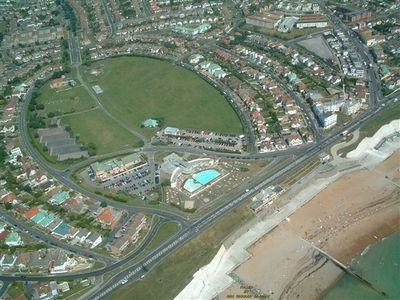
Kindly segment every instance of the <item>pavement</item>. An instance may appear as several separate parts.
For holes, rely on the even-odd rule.
[[[383,110],[388,109],[400,92],[395,93],[384,98],[378,93],[371,93],[372,106],[370,111],[365,113],[355,120],[342,127],[332,131],[331,136],[321,137],[318,144],[310,145],[305,152],[305,148],[293,149],[293,153],[297,153],[297,160],[283,167],[269,177],[257,180],[240,192],[230,203],[221,205],[194,221],[190,222],[177,213],[150,208],[134,207],[100,196],[85,190],[74,182],[62,171],[57,170],[49,166],[30,144],[26,129],[25,110],[30,97],[29,93],[24,99],[20,108],[19,128],[21,132],[22,145],[42,169],[70,188],[86,196],[105,202],[110,205],[126,210],[131,213],[138,212],[159,215],[162,221],[175,220],[182,225],[181,231],[166,241],[134,265],[130,266],[127,264],[144,249],[158,229],[161,222],[153,226],[143,243],[133,252],[120,261],[110,264],[100,270],[80,272],[76,274],[67,274],[50,276],[42,275],[0,275],[0,280],[21,280],[26,281],[49,280],[62,276],[62,278],[78,278],[92,276],[98,276],[116,269],[121,266],[125,266],[125,268],[107,281],[98,289],[93,292],[88,298],[93,299],[99,299],[103,298],[120,286],[128,282],[132,282],[141,278],[172,252],[175,251],[198,235],[236,207],[257,193],[261,189],[284,177],[294,169],[308,162],[325,149],[336,143],[341,137],[341,132],[345,130],[351,132],[357,129],[365,122]],[[371,88],[378,86],[376,74],[370,70],[371,82]],[[241,159],[245,156],[239,156],[214,153],[209,155]],[[145,146],[145,149],[153,152],[162,150],[164,147]],[[252,153],[246,157],[252,159],[270,157]],[[103,2],[109,22],[110,17],[105,0]],[[364,59],[369,59],[368,55],[360,48]],[[384,101],[386,106],[378,106],[378,100]],[[218,86],[217,82],[211,83],[223,91],[224,86]],[[192,153],[190,149],[179,149],[186,152]],[[287,155],[292,152],[285,152],[280,155]],[[280,153],[272,153],[272,158]]]

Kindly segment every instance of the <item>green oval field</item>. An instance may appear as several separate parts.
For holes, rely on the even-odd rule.
[[[195,73],[166,61],[148,58],[136,57],[118,57],[96,62],[85,70],[85,78],[92,85],[98,84],[104,92],[98,95],[105,108],[111,113],[129,126],[140,131],[149,137],[154,134],[156,129],[140,128],[141,123],[148,118],[163,119],[163,125],[189,129],[208,130],[224,133],[242,134],[242,127],[240,121],[233,109],[222,95],[212,86]],[[97,76],[89,73],[94,70],[98,71]]]

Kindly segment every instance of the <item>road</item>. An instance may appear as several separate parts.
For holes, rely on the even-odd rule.
[[[78,185],[71,179],[63,174],[63,172],[50,166],[31,144],[29,134],[26,125],[26,112],[30,97],[31,92],[28,92],[19,107],[19,128],[21,140],[21,143],[26,152],[34,159],[41,169],[69,188],[78,192],[87,197],[95,199],[101,202],[104,201],[109,205],[129,212],[130,213],[136,213],[141,212],[147,214],[155,214],[170,220],[178,221],[183,226],[187,226],[189,222],[178,213],[145,207],[133,207],[122,202],[115,201],[87,190]]]
[[[113,21],[113,17],[109,9],[107,2],[107,0],[102,0],[102,6],[103,6],[107,21],[109,25],[110,29],[110,35],[113,36],[117,33],[116,32],[115,25]]]
[[[378,93],[371,95],[373,105],[371,110],[345,126],[332,131],[331,135],[320,139],[318,143],[302,149],[293,149],[297,155],[297,160],[279,169],[271,176],[257,180],[240,192],[231,202],[223,204],[194,221],[190,222],[177,213],[156,209],[130,206],[124,203],[113,201],[85,190],[70,179],[64,171],[57,170],[49,166],[30,144],[26,126],[25,113],[30,94],[25,97],[20,107],[19,127],[21,134],[22,145],[42,169],[70,188],[86,196],[94,198],[100,201],[104,201],[110,205],[126,210],[131,213],[138,212],[149,214],[155,214],[160,217],[160,221],[152,227],[146,238],[136,250],[120,261],[111,263],[99,270],[80,272],[76,274],[67,274],[51,276],[45,275],[0,275],[0,280],[8,281],[13,280],[31,281],[42,280],[49,280],[57,278],[79,278],[91,276],[99,276],[123,266],[124,269],[111,278],[88,297],[92,299],[101,299],[126,282],[132,282],[139,279],[166,257],[197,236],[203,231],[211,226],[220,218],[257,193],[263,188],[283,178],[294,169],[304,164],[341,139],[341,132],[346,130],[350,132],[355,130],[368,120],[384,109],[389,109],[395,98],[399,97],[400,91],[384,98]],[[175,220],[182,225],[181,231],[172,237],[132,266],[128,265],[149,243],[161,224],[168,220]],[[141,150],[152,151],[160,151],[160,147],[147,146]],[[228,154],[230,158],[244,158],[244,156]],[[374,76],[370,85],[378,85]],[[249,159],[258,157],[255,153],[248,155]],[[378,105],[379,101],[384,101],[384,105]],[[181,151],[192,150],[179,148]],[[223,154],[212,153],[216,156]],[[79,63],[77,58],[74,63]]]
[[[131,261],[147,247],[152,241],[155,235],[158,231],[160,227],[163,223],[169,221],[161,217],[150,229],[148,233],[145,238],[136,249],[120,260],[116,261],[111,264],[107,265],[103,268],[96,270],[79,271],[78,273],[67,273],[51,275],[36,275],[18,274],[8,275],[0,274],[0,281],[42,281],[62,279],[72,279],[89,277],[94,276],[100,276],[116,269],[127,264]],[[181,234],[178,231],[175,236]]]
[[[96,292],[90,296],[90,299],[101,299],[123,284],[125,280],[132,282],[139,279],[171,253],[175,251],[198,235],[203,231],[211,226],[220,218],[257,193],[263,188],[272,184],[283,178],[294,169],[309,161],[327,148],[333,145],[342,138],[341,134],[342,130],[354,131],[358,128],[365,122],[383,110],[382,106],[366,113],[357,120],[350,123],[341,129],[337,129],[330,137],[325,137],[321,142],[310,149],[295,161],[284,167],[283,167],[271,176],[259,182],[255,182],[228,204],[224,204],[212,211],[208,213],[193,223],[190,227],[185,229],[171,242],[165,243],[147,256],[138,263],[133,266],[126,269],[110,280],[106,282],[101,290]],[[392,101],[393,98],[387,99],[387,102]]]
[[[16,227],[20,229],[21,231],[29,233],[33,237],[46,243],[52,246],[57,247],[76,254],[79,255],[92,258],[101,262],[105,263],[106,265],[110,265],[116,261],[116,260],[104,255],[95,252],[87,249],[72,245],[59,239],[52,236],[50,234],[37,229],[18,220],[6,212],[6,211],[2,209],[0,210],[2,219],[11,225]]]

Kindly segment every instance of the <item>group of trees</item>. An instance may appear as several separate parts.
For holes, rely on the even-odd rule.
[[[61,39],[61,47],[62,51],[61,56],[61,62],[63,66],[64,72],[69,72],[70,68],[70,63],[69,46],[67,40],[63,39]]]
[[[67,1],[63,0],[56,0],[56,4],[61,6],[64,12],[65,17],[68,21],[69,19],[69,28],[75,35],[77,28],[77,23],[78,25],[77,19],[72,7],[71,6]]]

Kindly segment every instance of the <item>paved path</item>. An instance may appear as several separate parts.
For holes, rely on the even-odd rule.
[[[144,135],[143,135],[137,131],[132,129],[119,119],[117,118],[108,111],[103,105],[97,96],[92,90],[86,83],[81,76],[79,66],[76,66],[77,78],[79,81],[85,88],[91,97],[95,102],[100,109],[111,119],[116,123],[127,130],[136,137],[140,139],[146,146],[149,142]]]
[[[341,143],[339,143],[335,145],[331,148],[331,153],[334,160],[334,161],[338,161],[346,159],[338,155],[338,151],[358,141],[359,137],[359,128],[352,133],[353,134],[352,138],[348,141],[345,141]]]

